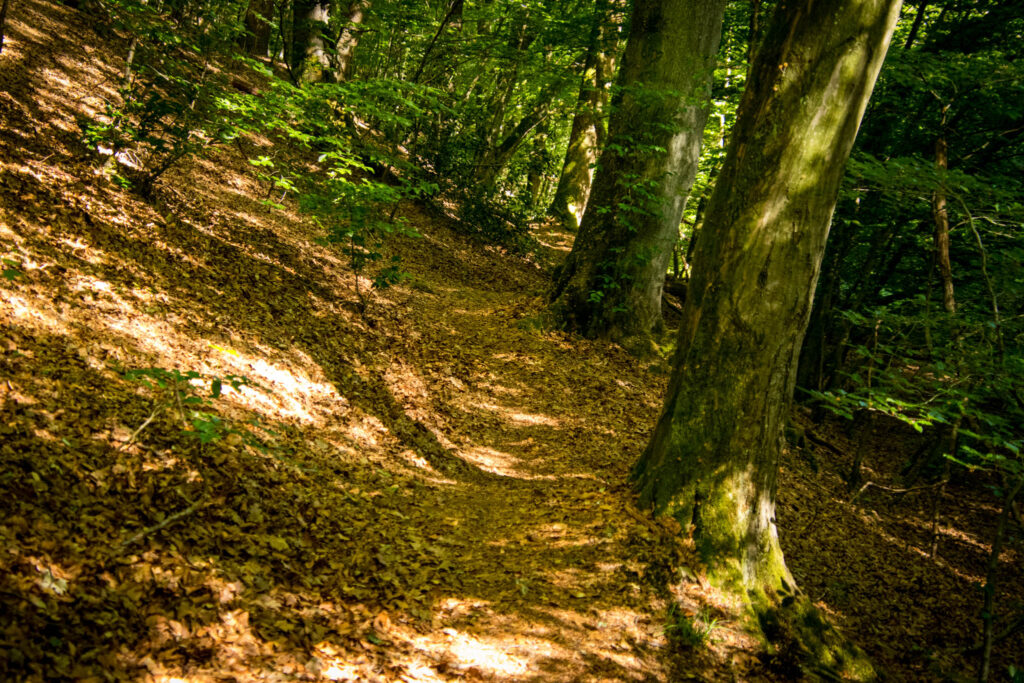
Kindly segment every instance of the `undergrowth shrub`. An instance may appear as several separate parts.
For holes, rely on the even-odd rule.
[[[129,40],[116,100],[105,102],[102,113],[81,123],[84,143],[109,159],[104,168],[121,184],[149,197],[160,177],[178,161],[200,153],[211,146],[233,139],[239,133],[222,106],[225,95],[231,91],[230,79],[216,63],[217,58],[229,54],[240,30],[233,18],[243,5],[237,1],[209,4],[184,4],[169,9],[157,3],[148,4],[139,0],[100,0],[96,9],[112,29]]]

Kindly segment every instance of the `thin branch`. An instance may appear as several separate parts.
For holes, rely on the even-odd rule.
[[[851,498],[849,502],[854,503],[863,492],[870,487],[874,487],[889,493],[898,494],[903,494],[941,487],[946,484],[948,480],[944,479],[941,481],[931,484],[908,488],[897,488],[885,486],[872,481],[867,482],[861,486],[855,494]]]
[[[169,516],[159,523],[143,529],[121,543],[122,548],[126,547],[140,541],[147,536],[157,532],[178,521],[194,513],[207,502],[207,498],[202,498],[184,509]]]
[[[156,417],[162,412],[165,406],[160,404],[148,417],[131,435],[129,439],[120,446],[117,450],[119,452],[128,448],[135,440],[142,431],[151,424]]]

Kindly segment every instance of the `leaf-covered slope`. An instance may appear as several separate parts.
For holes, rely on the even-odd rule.
[[[794,673],[736,628],[731,611],[704,590],[680,529],[637,513],[624,481],[656,418],[664,376],[616,349],[537,329],[543,274],[531,264],[467,242],[418,206],[403,205],[402,213],[424,237],[394,243],[414,279],[371,298],[363,314],[345,258],[314,241],[321,235],[290,208],[273,212],[260,203],[265,190],[236,146],[172,170],[146,202],[101,177],[75,122],[115,95],[125,45],[95,35],[77,11],[45,2],[26,0],[13,5],[0,70],[0,245],[7,275],[0,282],[0,614],[0,677],[16,679],[291,680],[565,680],[786,679]],[[966,590],[959,568],[976,564],[981,550],[964,550],[955,567],[908,561],[903,543],[921,544],[915,509],[887,527],[842,500],[842,484],[828,471],[816,477],[800,459],[784,472],[782,520],[787,552],[813,597],[841,607],[850,633],[900,677],[929,676],[928,662],[912,655],[913,642],[938,619],[943,605],[901,611],[916,618],[886,619],[899,590]],[[961,641],[928,643],[947,672],[965,664],[957,649]],[[894,565],[892,590],[872,589],[870,601],[856,599],[878,581],[867,568]],[[968,629],[971,600],[954,600],[956,623]],[[270,148],[269,140],[249,138],[244,150]],[[891,623],[895,637],[868,627]]]

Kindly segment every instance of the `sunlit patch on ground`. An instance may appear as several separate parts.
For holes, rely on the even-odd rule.
[[[738,609],[679,572],[692,558],[679,537],[634,508],[626,473],[650,435],[666,378],[618,349],[526,325],[541,313],[544,280],[536,262],[512,260],[463,240],[417,206],[400,207],[426,238],[396,243],[413,281],[379,293],[362,278],[363,309],[344,256],[313,241],[321,235],[290,206],[283,212],[261,205],[267,189],[233,147],[168,172],[152,205],[116,187],[96,171],[100,160],[80,144],[75,117],[91,115],[116,93],[125,45],[102,43],[70,8],[28,0],[12,3],[0,79],[0,257],[15,259],[22,274],[0,282],[0,471],[6,489],[0,516],[0,607],[15,619],[0,620],[0,648],[15,648],[37,679],[118,677],[153,681],[294,680],[383,681],[672,681],[674,670],[720,680],[764,680],[757,644],[733,617]],[[916,508],[862,515],[842,497],[839,479],[788,465],[780,485],[783,542],[808,594],[858,634],[884,624],[888,640],[913,634],[929,619],[944,619],[948,643],[974,608],[968,559],[985,552],[984,532],[960,511],[939,525],[941,563],[927,556],[927,517]],[[193,370],[203,375],[188,384],[214,431],[199,434],[171,392],[125,380],[124,371],[142,368]],[[716,624],[706,649],[676,650],[667,634],[667,585],[681,610]],[[895,613],[885,587],[896,573],[904,591],[925,596]],[[547,224],[540,238],[554,250],[567,250],[573,236]],[[254,381],[236,391],[227,380],[214,399],[210,381],[231,375]],[[252,150],[267,150],[272,140],[247,140]]]

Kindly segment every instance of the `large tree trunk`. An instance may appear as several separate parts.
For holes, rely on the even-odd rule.
[[[268,57],[273,26],[271,20],[274,10],[274,3],[270,0],[251,0],[244,19],[246,32],[242,40],[243,48],[250,55],[263,58]]]
[[[336,46],[334,62],[334,79],[340,83],[351,78],[354,55],[360,39],[360,27],[371,5],[370,0],[352,0],[348,5],[345,22],[340,31]]]
[[[578,98],[567,147],[557,188],[548,212],[574,230],[578,229],[590,192],[593,175],[592,167],[596,161],[604,134],[601,114],[607,103],[608,94],[605,84],[613,68],[614,59],[605,46],[606,41],[602,29],[607,26],[608,0],[598,0],[595,10],[595,20],[583,68]]]
[[[293,7],[294,17],[293,21],[292,76],[298,82],[319,82],[323,80],[330,66],[324,44],[323,30],[327,25],[329,17],[330,0],[295,0]]]
[[[561,270],[552,293],[553,313],[565,327],[591,335],[629,342],[660,328],[662,288],[685,203],[695,176],[704,126],[708,115],[709,88],[721,31],[725,0],[638,0],[617,83],[620,89],[613,104],[607,144],[602,153],[590,197],[574,247]]]
[[[770,640],[783,606],[804,605],[800,627],[822,634],[825,629],[806,601],[798,599],[779,544],[775,518],[776,477],[801,344],[843,170],[899,14],[900,0],[807,0],[781,5],[758,49],[723,168],[717,180],[694,257],[694,269],[683,314],[673,372],[663,412],[648,447],[633,471],[641,502],[691,528],[713,584],[746,597]],[[826,645],[819,652],[829,666],[839,666],[833,651]]]

